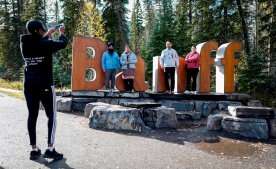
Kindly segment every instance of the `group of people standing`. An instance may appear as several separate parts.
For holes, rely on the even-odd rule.
[[[118,53],[114,51],[114,44],[108,41],[107,46],[107,51],[105,51],[102,57],[102,67],[105,74],[105,88],[113,91],[115,84],[115,77],[119,69],[121,69],[123,73],[122,77],[124,80],[125,89],[129,92],[133,90],[133,84],[135,76],[135,72],[137,60],[136,53],[132,52],[128,45],[125,46],[125,50],[119,58]],[[172,48],[172,44],[170,41],[166,41],[166,48],[162,52],[159,60],[161,67],[164,71],[166,80],[165,83],[167,89],[168,89],[167,93],[173,93],[175,86],[175,73],[179,66],[179,57],[176,51]],[[191,46],[191,52],[187,54],[185,58],[187,77],[187,82],[186,87],[187,91],[196,91],[196,87],[197,77],[199,70],[199,55],[196,50],[195,46]]]
[[[121,55],[121,57],[119,57],[118,53],[114,51],[114,44],[110,42],[108,42],[107,47],[107,51],[104,52],[102,58],[102,66],[103,70],[105,73],[105,88],[111,90],[111,92],[114,88],[115,84],[115,77],[117,72],[121,69],[123,73],[122,77],[124,80],[125,89],[129,92],[133,90],[133,86],[135,75],[135,71],[137,59],[137,57],[135,53],[131,51],[130,47],[127,45],[125,46],[125,50]]]
[[[172,93],[174,92],[175,84],[175,73],[177,70],[179,66],[179,57],[176,51],[172,48],[172,44],[169,40],[166,43],[166,49],[163,50],[161,54],[159,62],[160,62],[161,67],[164,71],[165,74],[166,86],[168,90],[167,92]],[[199,70],[199,55],[196,50],[196,49],[195,45],[191,47],[191,51],[185,58],[187,77],[187,82],[186,87],[187,91],[196,91],[196,87],[197,77]]]

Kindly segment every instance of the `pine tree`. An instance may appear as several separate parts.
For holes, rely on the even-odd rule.
[[[21,1],[12,0],[14,1],[1,0],[3,1],[0,1],[1,10],[0,15],[0,20],[2,20],[3,21],[0,28],[0,58],[2,70],[2,78],[4,78],[10,80],[19,80],[22,76],[22,67],[23,63],[20,52],[19,41],[19,37],[22,32],[22,23],[20,19],[21,13]]]
[[[215,35],[214,26],[215,28],[214,20],[212,14],[213,14],[213,10],[214,9],[210,8],[212,4],[212,1],[195,1],[194,3],[195,8],[194,13],[195,18],[196,18],[193,22],[193,28],[191,38],[192,36],[192,41],[196,43],[201,43],[210,40],[215,39]]]
[[[125,5],[128,3],[128,0],[104,0],[103,11],[103,17],[105,24],[105,30],[107,34],[107,40],[115,43],[115,47],[119,52],[119,53],[123,51],[124,50],[124,46],[128,43],[128,33],[129,31],[127,22],[126,15],[128,11]]]
[[[63,4],[62,9],[63,7],[63,13],[64,17],[63,22],[65,25],[66,29],[66,34],[70,41],[71,42],[74,35],[76,31],[76,27],[78,22],[79,22],[80,15],[79,11],[81,10],[81,7],[84,2],[83,0],[78,1],[72,0],[61,0],[61,1]]]
[[[84,2],[80,14],[79,22],[76,29],[76,34],[85,36],[94,37],[100,38],[101,40],[105,41],[105,32],[104,27],[103,20],[97,9],[93,3],[89,2]]]
[[[140,0],[136,0],[133,9],[131,19],[131,24],[130,41],[130,45],[133,50],[137,53],[138,52],[140,52],[142,40],[142,36],[144,33],[143,21],[142,10],[140,2]]]
[[[153,31],[155,18],[155,13],[154,4],[152,0],[143,0],[145,15],[145,24],[144,39],[145,43],[144,44],[145,48],[146,46],[149,41],[151,35]]]
[[[188,23],[191,21],[188,21],[189,11],[189,4],[188,0],[179,0],[178,5],[177,3],[176,11],[175,28],[175,48],[180,55],[184,55],[188,53],[190,49],[192,44],[191,39],[191,32],[192,24]]]
[[[65,27],[65,33],[67,37],[69,40],[67,47],[63,50],[55,54],[54,58],[53,59],[53,66],[54,80],[56,85],[60,87],[68,87],[70,86],[71,76],[71,70],[72,52],[72,48],[71,44],[76,31],[77,25],[79,23],[80,13],[82,5],[85,2],[82,0],[78,1],[72,0],[61,0],[59,1],[63,4],[62,6],[64,18],[61,21],[64,23]]]
[[[42,0],[26,0],[24,3],[24,10],[22,16],[23,22],[26,22],[31,19],[38,19],[44,22],[45,23],[47,22],[46,7],[46,1]]]

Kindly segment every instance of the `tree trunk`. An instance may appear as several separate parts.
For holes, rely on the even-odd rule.
[[[247,25],[245,19],[244,12],[241,5],[241,1],[240,0],[236,0],[238,8],[239,14],[241,18],[242,27],[244,42],[245,51],[247,55],[250,55],[249,43],[248,30]]]
[[[227,41],[228,37],[228,9],[225,3],[223,9],[224,17],[223,15],[224,19],[224,25],[225,27],[224,32],[223,43],[225,43]]]
[[[270,73],[271,74],[275,76],[276,76],[276,0],[270,0],[270,3],[272,11],[272,16],[271,16],[272,18],[270,34],[270,61],[269,65]]]
[[[189,23],[192,24],[192,0],[189,0]]]

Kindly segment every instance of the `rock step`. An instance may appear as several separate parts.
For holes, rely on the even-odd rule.
[[[222,121],[222,127],[224,131],[235,134],[245,137],[249,138],[265,140],[269,138],[269,131],[267,121],[264,119],[244,118],[239,118],[231,116],[226,116],[228,117],[224,117]]]
[[[89,118],[90,115],[93,108],[97,106],[106,106],[111,105],[106,103],[100,102],[93,102],[91,103],[86,104],[84,111],[84,116],[88,118]]]
[[[269,136],[272,138],[276,138],[276,119],[270,119],[268,120],[269,130]]]
[[[202,114],[201,112],[191,111],[177,111],[176,114],[177,119],[180,120],[192,119],[193,120],[200,120],[202,115]]]
[[[118,105],[114,105],[103,103],[91,103],[86,106],[86,117],[89,111],[90,112],[89,121],[90,119],[89,126],[92,128],[98,129],[119,130],[123,130],[141,132],[148,129],[153,128],[171,128],[175,129],[177,125],[177,122],[175,109],[171,108],[164,107],[164,106],[160,107],[141,109],[126,107]]]
[[[216,115],[212,115],[208,116],[207,123],[207,129],[211,131],[217,131],[222,130],[222,122],[223,118],[224,118],[228,115],[222,114],[214,114]]]
[[[121,102],[120,105],[125,107],[140,108],[149,108],[160,107],[161,105],[160,103],[150,102]]]
[[[146,127],[140,116],[140,111],[137,109],[133,108],[129,108],[116,105],[102,105],[100,106],[95,106],[91,111],[90,120],[89,124],[90,128],[99,129],[116,130],[141,132],[146,129]]]
[[[231,115],[235,117],[246,118],[262,118],[269,119],[274,118],[274,110],[272,108],[266,107],[257,107],[239,106],[228,106],[228,110]]]

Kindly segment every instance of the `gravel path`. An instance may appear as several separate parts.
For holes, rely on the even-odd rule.
[[[23,100],[12,98],[0,93],[0,169],[37,169],[41,168],[62,169],[118,169],[165,169],[169,168],[176,169],[247,169],[269,169],[276,168],[276,147],[275,142],[264,143],[240,141],[222,136],[212,133],[208,133],[204,127],[200,127],[192,129],[188,128],[179,129],[178,131],[155,131],[146,134],[124,133],[117,133],[105,131],[93,130],[88,127],[88,120],[81,116],[69,114],[58,113],[58,123],[56,141],[56,146],[58,151],[64,153],[65,159],[61,161],[55,162],[47,161],[42,158],[37,161],[30,161],[27,128],[26,129],[27,111],[26,106]],[[45,114],[42,110],[39,116],[37,127],[37,140],[42,152],[46,147],[47,119]],[[221,141],[217,143],[206,143],[205,141],[214,136]]]

